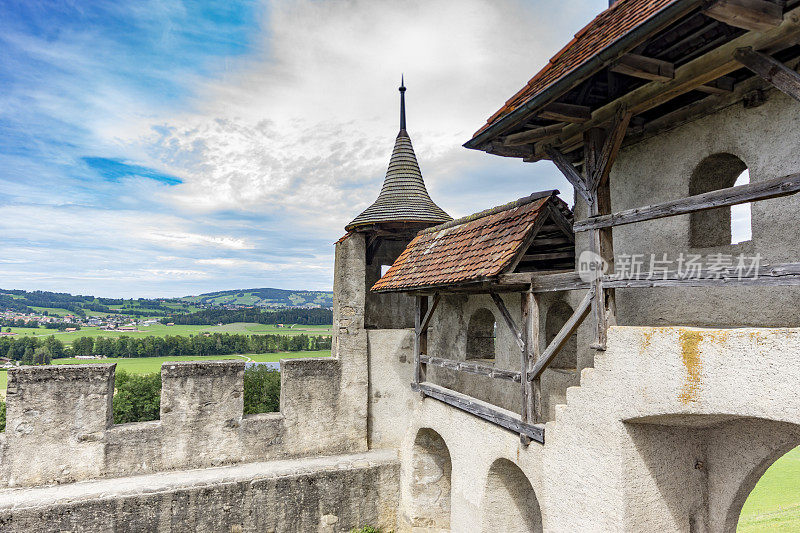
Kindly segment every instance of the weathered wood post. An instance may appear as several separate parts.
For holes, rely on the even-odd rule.
[[[532,381],[527,380],[528,372],[532,370],[538,359],[539,351],[539,304],[538,297],[530,290],[521,294],[522,337],[523,343],[521,362],[521,379],[522,397],[521,418],[524,423],[533,424],[540,423],[542,419],[541,414],[541,381],[538,377]],[[524,435],[520,435],[523,444],[529,444],[531,439]]]
[[[421,354],[427,354],[427,328],[423,327],[424,318],[427,312],[428,304],[428,296],[416,296],[415,329],[414,359],[415,363],[415,368],[414,381],[417,385],[426,380],[426,369],[420,358]]]

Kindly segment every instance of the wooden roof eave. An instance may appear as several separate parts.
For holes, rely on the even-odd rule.
[[[500,275],[475,280],[459,283],[409,287],[411,288],[395,288],[372,290],[371,291],[377,293],[403,293],[411,295],[456,294],[488,294],[492,292],[518,292],[527,290],[529,284],[522,283],[516,284],[500,282]]]
[[[621,106],[637,114],[642,113],[743,67],[734,57],[734,52],[739,48],[751,47],[757,50],[777,51],[793,44],[800,33],[800,5],[786,13],[782,24],[772,30],[764,32],[748,32],[677,68],[673,79],[667,82],[656,81],[645,84],[593,111],[591,121],[580,124],[571,124],[563,128],[562,134],[546,143],[553,146],[569,147],[566,152],[582,143],[582,136],[585,131],[606,124],[613,119]],[[533,161],[548,158],[544,151],[544,143],[539,143],[535,147],[529,160]]]
[[[704,0],[682,0],[670,5],[635,29],[613,43],[523,104],[499,119],[462,146],[470,149],[485,150],[491,141],[523,122],[539,109],[552,102],[577,85],[636,47],[654,33],[659,31],[688,13],[692,10],[702,6]]]

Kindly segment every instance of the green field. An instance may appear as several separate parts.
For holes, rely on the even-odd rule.
[[[159,323],[151,326],[141,327],[138,332],[114,331],[105,331],[97,327],[85,327],[75,332],[63,332],[42,328],[10,328],[12,332],[19,334],[13,338],[25,336],[35,336],[44,337],[53,335],[66,344],[71,344],[76,338],[85,337],[116,337],[125,336],[138,338],[152,336],[184,336],[195,335],[206,332],[215,333],[263,334],[297,335],[301,334],[314,335],[330,335],[333,326],[297,325],[292,328],[279,328],[273,325],[250,323],[235,323],[218,326],[206,326],[182,325],[168,326]],[[9,328],[3,328],[4,332]]]
[[[737,533],[792,532],[800,531],[800,446],[789,452],[773,464],[766,472],[755,486],[745,503],[741,512],[737,529]]]
[[[64,364],[80,364],[117,363],[117,369],[122,369],[135,374],[145,374],[159,372],[162,364],[167,361],[201,361],[235,359],[250,359],[257,362],[275,362],[283,359],[307,357],[330,357],[330,349],[322,351],[307,351],[236,355],[201,356],[154,357],[142,358],[111,358],[99,360],[90,360],[66,358],[53,360],[53,364],[59,365]],[[0,396],[4,397],[7,385],[7,371],[0,369]]]

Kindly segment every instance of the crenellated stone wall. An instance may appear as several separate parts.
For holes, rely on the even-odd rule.
[[[0,485],[5,486],[30,486],[180,469],[195,468],[323,454],[329,455],[365,450],[366,436],[355,429],[336,431],[339,419],[353,419],[353,409],[342,387],[342,361],[331,358],[285,360],[282,364],[282,412],[243,416],[243,383],[244,361],[226,361],[165,363],[162,367],[161,413],[158,421],[113,425],[112,402],[115,364],[107,364],[22,367],[10,370],[7,397],[7,429],[0,445]]]

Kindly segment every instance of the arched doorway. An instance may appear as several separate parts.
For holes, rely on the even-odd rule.
[[[517,533],[542,532],[542,521],[540,507],[530,481],[516,464],[506,459],[498,459],[490,467],[485,486],[482,502],[482,516],[481,531],[488,533],[492,532]]]
[[[410,489],[411,500],[409,521],[412,528],[450,529],[451,487],[451,473],[452,469],[451,460],[448,448],[442,437],[436,432],[428,428],[423,428],[418,432],[413,445],[412,474]]]
[[[734,502],[734,511],[740,509],[736,523],[736,533],[750,533],[758,531],[800,531],[800,447],[794,447],[785,454],[781,449],[765,460],[747,479],[740,490],[738,502]]]

